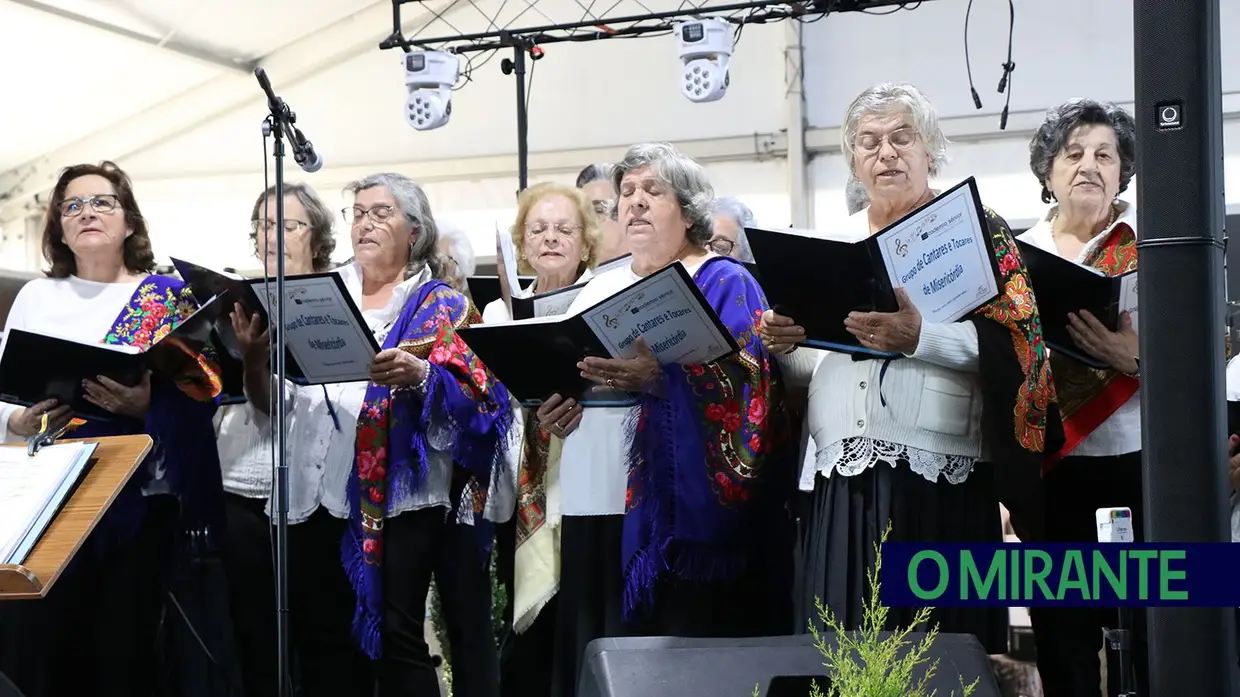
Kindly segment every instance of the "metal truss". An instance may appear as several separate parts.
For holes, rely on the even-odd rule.
[[[610,6],[596,12],[597,0],[586,4],[585,0],[574,0],[581,17],[575,20],[559,22],[542,11],[539,0],[514,0],[526,6],[500,26],[501,18],[510,1],[504,0],[490,15],[480,6],[485,0],[465,0],[476,7],[489,24],[487,31],[441,35],[430,38],[420,38],[425,30],[441,22],[454,31],[453,25],[438,15],[411,37],[405,37],[401,27],[401,6],[413,3],[423,4],[423,0],[393,0],[393,33],[380,44],[380,49],[433,50],[462,54],[511,48],[531,49],[540,45],[564,42],[582,42],[670,33],[678,20],[717,18],[736,25],[738,30],[745,25],[768,23],[784,20],[816,21],[831,13],[855,11],[884,14],[903,9],[914,9],[922,3],[905,0],[810,0],[806,2],[791,2],[787,0],[755,0],[748,2],[724,2],[720,0],[684,0],[674,7],[659,9],[650,5],[669,5],[665,0],[602,0]],[[531,12],[542,19],[544,23],[523,25],[518,21]]]

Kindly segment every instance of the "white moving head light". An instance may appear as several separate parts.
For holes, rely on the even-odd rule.
[[[675,30],[679,44],[679,52],[683,65],[682,93],[693,102],[712,102],[723,97],[730,83],[729,70],[730,57],[733,51],[733,29],[729,23],[720,19],[711,18],[678,23]]]
[[[455,54],[439,51],[416,51],[404,55],[405,82],[408,92],[405,115],[407,123],[417,130],[430,130],[445,126],[451,114],[451,92],[458,79],[460,67],[459,60]]]

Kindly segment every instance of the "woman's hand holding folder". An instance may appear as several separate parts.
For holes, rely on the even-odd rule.
[[[1082,309],[1079,314],[1070,313],[1067,330],[1077,347],[1096,359],[1105,363],[1115,370],[1126,375],[1134,376],[1139,373],[1139,337],[1133,329],[1131,315],[1127,312],[1121,313],[1119,320],[1119,331],[1112,332],[1090,312]]]
[[[903,288],[895,288],[895,294],[898,308],[896,312],[851,312],[845,320],[845,329],[858,339],[862,346],[874,350],[912,355],[918,349],[922,318]]]
[[[151,394],[151,371],[147,370],[137,385],[129,387],[102,375],[92,379],[83,380],[84,396],[85,400],[111,413],[141,420],[145,419],[150,406]]]
[[[58,431],[68,423],[72,416],[70,405],[60,404],[55,398],[42,401],[13,413],[8,422],[7,427],[10,432],[23,438],[28,438],[38,433],[41,427],[42,417],[46,414],[49,419],[49,430],[53,433]]]
[[[540,427],[561,438],[565,438],[579,426],[583,412],[583,407],[573,399],[564,399],[560,394],[554,394],[546,399],[538,408],[536,412]]]
[[[785,354],[794,349],[796,344],[806,340],[806,333],[803,327],[796,325],[793,319],[776,313],[769,309],[763,312],[760,323],[760,335],[765,349],[773,354]]]

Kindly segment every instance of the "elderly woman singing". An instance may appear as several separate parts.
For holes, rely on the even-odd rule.
[[[852,312],[844,325],[865,347],[902,354],[898,360],[858,360],[848,355],[794,347],[806,337],[794,319],[767,312],[761,321],[765,344],[787,370],[789,382],[809,382],[808,426],[814,451],[801,482],[813,482],[813,508],[802,541],[798,616],[813,616],[815,598],[821,599],[848,628],[860,625],[867,570],[874,564],[874,545],[889,523],[893,542],[1001,542],[1000,514],[993,482],[993,468],[1039,461],[1047,447],[1048,414],[1055,396],[1028,277],[1004,220],[988,210],[986,221],[1002,274],[1001,295],[956,324],[925,323],[902,289],[897,312]],[[870,204],[838,226],[851,239],[865,239],[935,197],[928,180],[944,165],[946,141],[931,103],[912,85],[883,84],[863,91],[846,110],[842,148],[852,174],[864,185]],[[991,654],[1007,651],[1006,611],[1001,608],[949,608],[936,613],[942,631],[976,634]],[[907,624],[908,612],[892,611],[892,621]]]
[[[493,533],[488,521],[512,512],[512,495],[503,452],[512,415],[508,393],[467,348],[456,331],[481,320],[470,302],[444,282],[435,222],[424,190],[400,174],[377,174],[349,185],[355,202],[343,212],[350,225],[355,261],[341,272],[365,312],[379,310],[384,316],[382,350],[376,355],[357,423],[355,466],[350,478],[352,525],[345,539],[344,558],[358,601],[354,627],[364,650],[377,660],[380,695],[437,695],[439,681],[423,635],[428,586],[434,573],[443,598],[456,666],[454,688],[466,696],[498,694],[498,660],[491,624],[488,561]]]
[[[557,484],[562,521],[560,613],[556,675],[560,694],[573,695],[582,649],[594,638],[624,633],[710,637],[776,634],[786,622],[773,587],[786,582],[777,549],[787,521],[784,506],[792,478],[781,449],[785,435],[781,393],[773,381],[769,356],[757,337],[757,322],[767,306],[762,290],[739,262],[704,249],[711,236],[711,189],[702,167],[665,143],[633,146],[611,174],[619,194],[619,219],[632,252],[631,263],[597,275],[574,301],[569,313],[579,312],[671,264],[682,263],[740,346],[740,353],[710,365],[660,365],[648,348],[629,361],[587,357],[578,367],[592,382],[642,394],[639,407],[582,407],[576,399],[553,396],[536,412],[542,427],[563,441]]]
[[[1142,487],[1139,341],[1131,318],[1125,314],[1117,331],[1111,331],[1085,309],[1069,317],[1068,331],[1077,345],[1109,368],[1095,369],[1058,353],[1050,356],[1063,415],[1066,444],[1051,457],[1044,479],[1046,536],[1052,542],[1088,542],[1096,539],[1094,512],[1099,508],[1130,507],[1134,513],[1133,529],[1138,541],[1142,541],[1145,521]],[[1019,239],[1112,277],[1137,269],[1136,210],[1116,197],[1128,187],[1134,173],[1135,125],[1131,116],[1114,104],[1076,98],[1051,109],[1030,143],[1030,167],[1041,185],[1043,203],[1054,203],[1039,222]],[[1116,611],[1087,608],[1031,608],[1038,653],[1038,668],[1047,695],[1099,695],[1099,650],[1102,646],[1102,626],[1113,626]],[[1137,692],[1144,694],[1148,667],[1144,625],[1139,608],[1133,624]],[[1108,661],[1109,694],[1119,694],[1118,661]]]

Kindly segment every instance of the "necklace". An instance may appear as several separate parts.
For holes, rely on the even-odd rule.
[[[1113,203],[1110,207],[1110,216],[1107,225],[1102,229],[1106,230],[1111,228],[1116,222],[1118,215],[1118,207]],[[1049,222],[1052,230],[1052,236],[1058,236],[1059,234],[1056,229],[1056,225],[1058,217],[1058,206],[1052,213],[1051,218]]]

